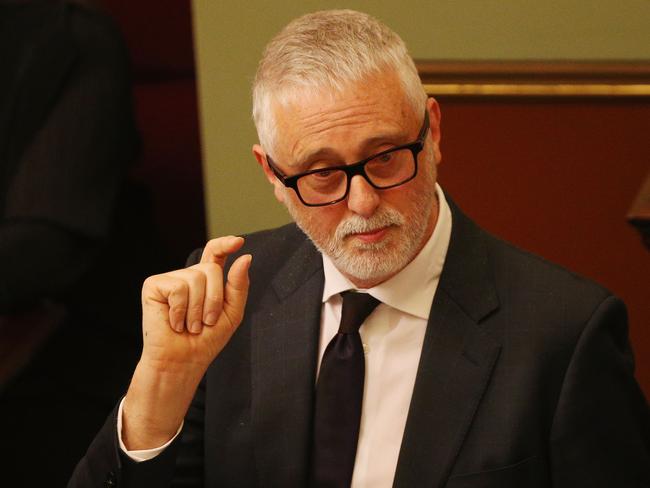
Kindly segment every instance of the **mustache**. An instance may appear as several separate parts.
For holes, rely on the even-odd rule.
[[[384,207],[367,219],[357,215],[353,215],[338,225],[335,234],[336,240],[341,240],[352,234],[363,233],[367,233],[385,227],[393,225],[400,226],[404,224],[405,220],[401,213],[392,208]]]

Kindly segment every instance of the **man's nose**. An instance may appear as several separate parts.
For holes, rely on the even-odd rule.
[[[355,175],[350,182],[350,188],[347,201],[348,208],[353,212],[365,218],[369,218],[373,215],[380,203],[380,197],[377,190],[361,175]]]

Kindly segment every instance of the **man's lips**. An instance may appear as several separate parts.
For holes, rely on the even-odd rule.
[[[380,241],[384,237],[387,232],[389,227],[383,227],[368,232],[358,233],[351,234],[351,236],[359,239],[367,243],[374,243]]]

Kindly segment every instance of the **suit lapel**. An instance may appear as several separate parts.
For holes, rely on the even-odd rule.
[[[457,456],[498,357],[501,346],[480,327],[479,322],[498,307],[498,299],[492,278],[482,232],[450,202],[453,218],[451,239],[439,285],[432,306],[395,476],[394,487],[403,488],[423,485],[425,479],[427,488],[443,486]]]
[[[269,304],[251,317],[252,337],[252,409],[255,440],[255,454],[260,476],[260,486],[303,486],[307,475],[312,413],[323,285],[322,258],[309,242],[305,242],[275,277],[269,290],[265,302]]]

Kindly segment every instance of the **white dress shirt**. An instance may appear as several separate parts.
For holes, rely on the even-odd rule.
[[[365,291],[381,302],[359,328],[366,359],[366,369],[360,431],[351,488],[388,488],[392,486],[430,310],[448,248],[451,232],[451,213],[441,188],[436,184],[436,193],[439,204],[438,219],[433,233],[421,251],[404,269],[387,281]],[[326,346],[338,331],[342,300],[339,293],[356,287],[339,272],[327,256],[323,256],[325,281],[324,285],[319,348],[319,366]],[[118,413],[118,434],[120,446],[125,453],[136,461],[148,460],[160,453],[173,439],[159,448],[140,451],[127,451],[121,439],[121,404]]]

